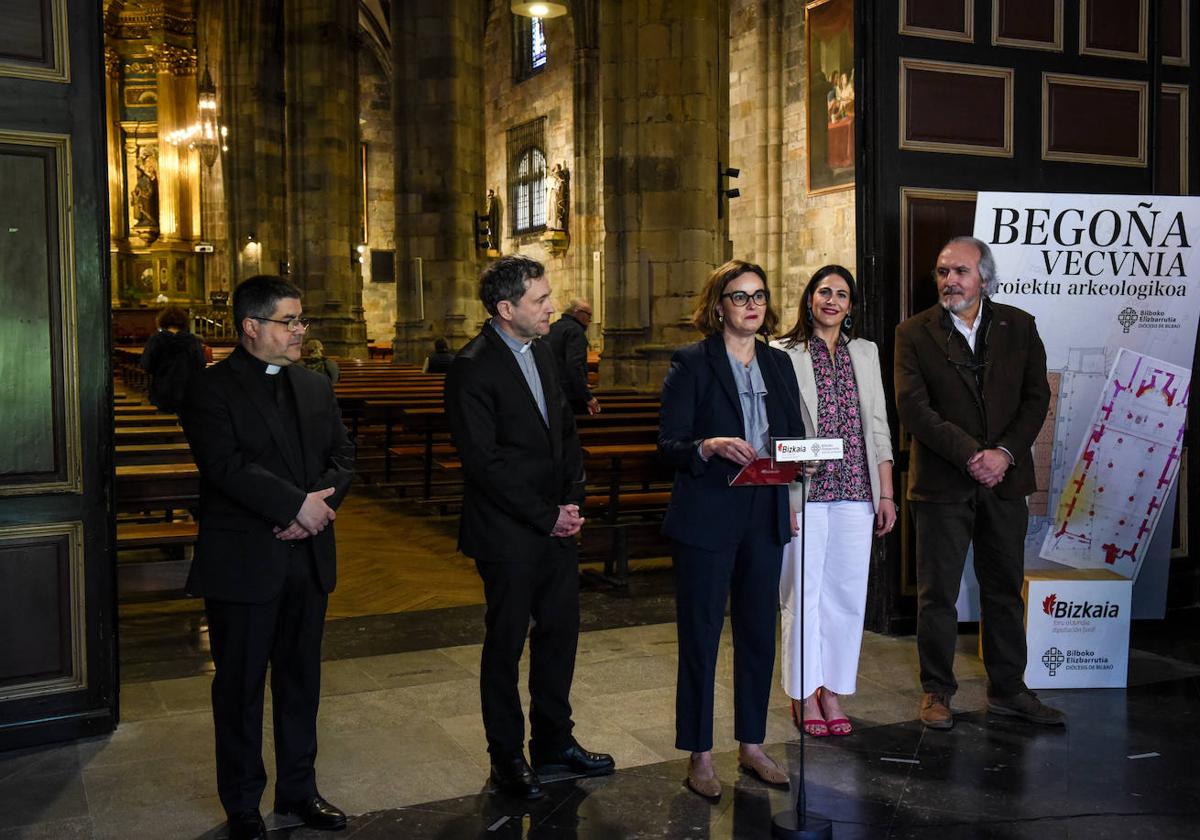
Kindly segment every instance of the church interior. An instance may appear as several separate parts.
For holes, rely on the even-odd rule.
[[[673,351],[700,338],[690,318],[708,273],[733,257],[761,265],[784,331],[797,322],[804,285],[819,266],[845,265],[860,285],[859,334],[878,344],[889,396],[896,325],[937,300],[931,270],[942,242],[972,230],[978,191],[1200,195],[1200,0],[511,0],[1,0],[0,29],[0,238],[32,227],[34,241],[0,251],[0,838],[226,837],[214,780],[210,643],[203,602],[183,591],[196,540],[199,475],[177,417],[150,404],[141,356],[164,308],[179,307],[213,363],[237,346],[230,296],[244,278],[277,274],[300,288],[308,332],[340,370],[333,392],[357,449],[355,481],[337,519],[338,580],[325,621],[317,767],[324,795],[350,814],[349,837],[374,838],[765,838],[775,815],[795,809],[798,785],[838,838],[1192,837],[1200,814],[1200,790],[1191,767],[1200,742],[1200,566],[1188,547],[1198,493],[1195,431],[1187,431],[1174,508],[1162,515],[1172,539],[1156,612],[1131,622],[1128,688],[1045,691],[1072,721],[1054,733],[988,718],[977,621],[960,624],[956,730],[932,734],[917,720],[915,537],[903,503],[895,532],[874,540],[858,694],[846,699],[854,737],[801,741],[775,668],[765,748],[793,776],[790,792],[737,773],[731,628],[722,635],[715,702],[716,762],[729,791],[713,804],[683,787],[687,755],[675,748],[675,574],[661,526],[673,473],[655,458],[661,387]],[[581,630],[572,698],[579,737],[616,757],[615,776],[546,779],[547,799],[527,804],[491,794],[479,695],[485,604],[480,574],[457,547],[463,466],[450,442],[440,374],[421,370],[438,338],[459,349],[486,324],[478,276],[494,260],[513,253],[544,263],[558,314],[574,299],[591,303],[589,379],[603,411],[576,418],[587,471],[587,523],[580,537]],[[892,404],[898,496],[911,454]],[[324,836],[270,815],[271,836]]]

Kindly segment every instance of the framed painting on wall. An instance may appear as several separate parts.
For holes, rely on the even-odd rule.
[[[805,6],[808,158],[808,193],[812,195],[854,188],[855,124],[853,0],[814,0]]]

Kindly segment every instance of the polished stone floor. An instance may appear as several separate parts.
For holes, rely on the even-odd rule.
[[[581,638],[574,698],[578,736],[586,746],[613,752],[621,769],[611,778],[552,781],[547,799],[530,807],[486,792],[486,761],[477,694],[478,643],[388,653],[369,653],[365,642],[351,655],[326,661],[320,724],[319,777],[323,792],[353,815],[345,838],[748,838],[769,836],[772,814],[793,806],[791,794],[768,789],[735,770],[728,632],[723,640],[716,708],[718,768],[727,790],[717,804],[706,803],[681,787],[686,764],[673,746],[674,628],[669,622],[587,629]],[[1020,838],[1195,837],[1200,826],[1200,783],[1193,768],[1200,749],[1200,672],[1194,612],[1136,628],[1128,690],[1060,691],[1043,695],[1070,713],[1070,725],[1058,731],[986,716],[975,636],[962,636],[957,664],[963,685],[954,702],[959,721],[951,732],[927,732],[914,721],[917,690],[913,639],[866,635],[858,694],[845,702],[857,729],[851,737],[808,740],[805,757],[809,810],[833,819],[835,838]],[[224,832],[214,789],[207,674],[127,683],[122,690],[123,722],[114,734],[73,744],[0,754],[0,838],[220,838]],[[777,689],[771,700],[767,750],[799,777],[800,751],[783,694]],[[619,613],[626,598],[591,592],[594,615]],[[273,836],[311,840],[321,833],[279,825]],[[430,625],[452,624],[463,618],[438,611],[419,614]]]

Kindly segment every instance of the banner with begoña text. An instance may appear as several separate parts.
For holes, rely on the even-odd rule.
[[[1051,394],[1050,414],[1034,448],[1039,490],[1030,500],[1030,526],[1026,542],[1026,567],[1048,566],[1047,560],[1077,568],[1107,568],[1134,580],[1132,617],[1161,617],[1164,607],[1176,492],[1200,307],[1200,197],[1007,193],[978,194],[974,235],[991,245],[998,272],[990,291],[995,300],[1033,313],[1046,348]]]

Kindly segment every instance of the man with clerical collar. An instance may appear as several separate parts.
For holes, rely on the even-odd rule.
[[[218,795],[228,815],[230,840],[265,837],[266,831],[259,809],[267,778],[262,758],[262,722],[266,671],[270,664],[276,764],[274,811],[317,829],[338,830],[346,826],[346,815],[319,795],[315,781],[316,725],[320,686],[320,650],[328,596],[337,582],[333,521],[353,476],[354,450],[342,420],[329,378],[298,365],[308,321],[302,317],[301,291],[280,277],[259,274],[240,283],[233,294],[233,312],[240,343],[227,358],[196,375],[188,396],[184,427],[200,475],[199,536],[186,588],[190,595],[204,597],[215,672],[212,691]]]
[[[899,421],[913,439],[907,494],[915,523],[918,602],[917,636],[923,697],[919,718],[929,728],[948,729],[955,723],[949,704],[958,686],[952,670],[957,636],[956,602],[968,547],[974,546],[974,566],[980,589],[982,650],[987,677],[988,712],[1052,726],[1065,723],[1065,714],[1039,701],[1023,680],[1027,657],[1022,590],[1028,512],[1026,497],[1037,488],[1031,449],[1047,415],[1049,400],[1045,351],[1033,317],[1022,310],[988,300],[988,289],[996,277],[995,261],[987,243],[967,236],[952,238],[938,254],[935,271],[939,302],[903,322],[896,331],[895,384]]]
[[[613,757],[584,750],[574,738],[569,698],[579,630],[578,568],[575,537],[585,522],[579,510],[585,493],[582,454],[573,414],[560,386],[550,348],[537,338],[547,335],[554,308],[543,265],[523,256],[506,256],[489,267],[480,278],[480,298],[492,319],[455,357],[445,384],[446,415],[463,465],[464,489],[458,548],[474,560],[483,581],[487,606],[480,678],[482,713],[490,757],[491,781],[499,792],[525,799],[544,797],[539,776],[555,773],[594,776],[613,772]],[[530,764],[524,755],[525,727],[518,687],[518,666],[527,635],[530,647]]]

